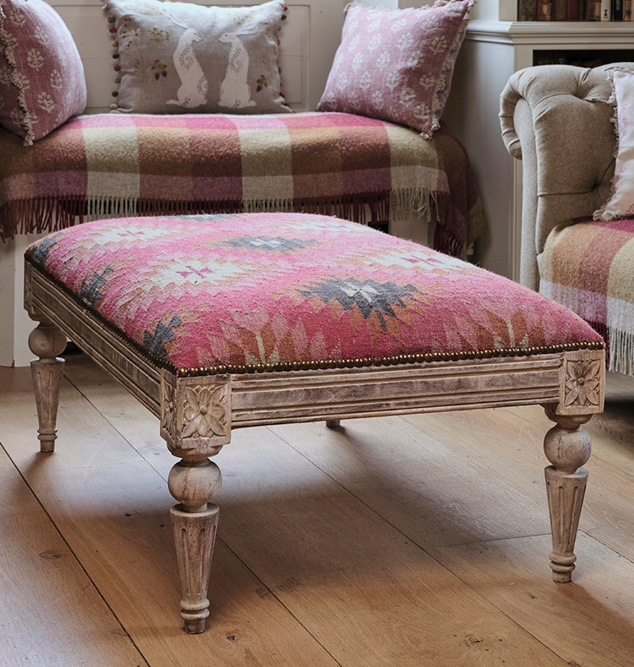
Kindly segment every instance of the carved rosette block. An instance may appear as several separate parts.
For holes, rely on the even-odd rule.
[[[552,534],[553,551],[550,555],[550,565],[553,575],[553,581],[560,583],[570,582],[576,559],[574,548],[587,481],[588,473],[582,466],[589,459],[591,452],[591,443],[589,435],[582,426],[593,415],[557,415],[555,406],[546,406],[546,415],[557,424],[546,434],[544,442],[544,451],[552,465],[545,468],[546,482]]]
[[[582,415],[602,412],[604,404],[605,356],[604,350],[591,350],[583,349],[564,353],[562,370],[563,376],[560,386],[559,404],[556,411],[558,415]]]
[[[161,385],[161,435],[166,441],[170,450],[174,455],[185,459],[211,456],[217,453],[223,445],[230,441],[231,425],[231,406],[230,379],[224,376],[190,377],[183,378],[177,377],[163,370]]]
[[[211,502],[219,492],[221,487],[221,474],[218,466],[207,459],[196,461],[179,461],[171,470],[168,481],[170,493],[181,503],[170,510],[181,583],[181,615],[188,633],[196,634],[204,631],[206,619],[209,615],[209,601],[207,597],[208,583],[217,528],[219,507]]]
[[[57,357],[66,347],[66,337],[59,328],[42,315],[32,314],[32,319],[39,320],[39,324],[31,333],[28,340],[30,350],[39,358],[30,362],[39,423],[38,436],[40,443],[40,451],[50,453],[54,451],[54,443],[57,436],[56,422],[59,400],[59,395],[64,365],[64,359]]]

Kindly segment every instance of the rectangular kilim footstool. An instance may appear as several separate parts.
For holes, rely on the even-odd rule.
[[[212,501],[222,486],[219,468],[208,459],[229,443],[233,428],[321,420],[330,425],[349,418],[541,403],[555,425],[545,437],[546,475],[553,539],[550,563],[556,583],[570,581],[575,559],[573,551],[587,475],[582,467],[590,455],[590,440],[582,425],[604,407],[604,354],[602,338],[575,314],[518,284],[427,248],[337,218],[293,213],[273,213],[118,219],[88,223],[49,235],[30,246],[26,254],[25,306],[38,325],[28,340],[37,360],[32,362],[42,451],[52,452],[63,359],[58,359],[68,336],[160,419],[160,434],[178,460],[169,475],[169,490],[179,503],[171,511],[182,586],[181,614],[188,632],[202,633],[208,613],[207,587],[219,509]]]

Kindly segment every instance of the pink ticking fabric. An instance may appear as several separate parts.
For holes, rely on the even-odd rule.
[[[457,259],[361,225],[331,217],[292,213],[116,219],[89,223],[50,235],[30,246],[25,258],[152,358],[173,369],[255,364],[286,364],[295,362],[379,357],[423,353],[489,350],[601,341],[600,336],[577,315],[518,284]]]
[[[18,232],[53,231],[85,220],[141,214],[188,213],[223,213],[253,211],[301,211],[328,214],[381,227],[402,216],[418,216],[422,223],[437,221],[434,244],[439,249],[460,256],[483,229],[483,217],[474,177],[463,147],[445,127],[429,143],[409,129],[385,122],[348,114],[308,113],[251,116],[210,114],[166,116],[104,114],[78,117],[25,152],[16,137],[0,130],[0,198],[0,233],[4,239]]]
[[[87,94],[82,62],[70,32],[61,18],[51,6],[42,0],[3,0],[0,4],[0,125],[24,138],[25,147],[45,136],[72,116],[83,112],[86,106]]]
[[[564,228],[556,227],[548,237],[541,259],[540,292],[577,313],[606,338],[609,369],[634,376],[634,270],[634,219],[607,222],[580,222]]]

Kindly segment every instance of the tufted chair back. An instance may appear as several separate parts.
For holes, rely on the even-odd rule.
[[[611,87],[606,73],[610,69],[618,68],[634,72],[634,63],[618,63],[591,69],[560,65],[533,67],[518,71],[511,76],[501,96],[500,119],[503,139],[510,155],[523,161],[522,249],[520,282],[534,289],[539,287],[539,260],[546,238],[555,226],[572,222],[575,218],[588,217],[608,198],[614,172],[615,134],[612,123],[613,109],[609,102]]]

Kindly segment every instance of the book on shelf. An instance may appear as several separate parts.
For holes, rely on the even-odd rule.
[[[616,21],[623,21],[623,0],[611,0],[611,20]]]
[[[518,17],[519,21],[537,21],[537,0],[518,0]]]
[[[517,0],[517,16],[519,21],[634,21],[634,16],[633,8],[634,0]]]
[[[567,3],[565,20],[572,21],[577,21],[582,20],[579,10],[579,0],[567,0]]]
[[[600,6],[600,0],[587,0],[586,6],[585,21],[592,21],[599,20]]]
[[[537,7],[537,21],[552,21],[552,0],[538,0]]]

